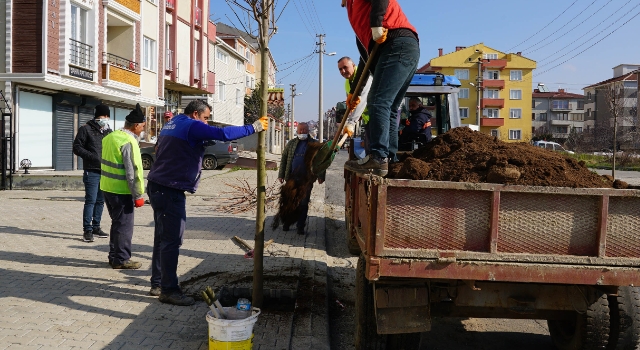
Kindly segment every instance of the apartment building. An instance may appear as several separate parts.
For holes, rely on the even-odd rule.
[[[612,119],[611,112],[606,100],[606,91],[613,86],[619,86],[624,88],[625,104],[623,113],[625,118],[619,121],[622,127],[628,127],[637,126],[637,121],[638,101],[637,97],[638,91],[638,72],[640,65],[622,64],[613,68],[613,77],[609,79],[588,86],[583,88],[585,101],[585,127],[589,130],[601,127],[608,127],[612,126]]]
[[[531,138],[532,122],[528,117],[531,113],[532,79],[532,73],[536,66],[536,62],[523,56],[519,53],[504,53],[480,43],[469,47],[457,46],[455,51],[448,54],[443,54],[443,49],[439,49],[439,57],[432,58],[429,63],[417,70],[424,73],[439,72],[446,75],[455,75],[462,83],[459,95],[460,114],[463,123],[480,126],[480,131],[498,137],[503,140],[515,142],[526,141]]]
[[[552,92],[547,92],[540,89],[535,89],[532,95],[532,134],[552,134],[554,141],[562,143],[568,138],[571,133],[582,133],[584,126],[584,95],[569,93],[562,89]]]
[[[163,106],[163,78],[159,67],[157,47],[149,43],[156,42],[163,32],[159,24],[164,4],[148,0],[107,0],[96,2],[89,0],[65,1],[12,0],[0,3],[0,12],[5,12],[6,30],[0,33],[0,42],[6,47],[0,54],[0,85],[14,110],[11,131],[15,141],[11,150],[17,167],[21,159],[30,159],[33,168],[63,170],[82,169],[82,161],[72,154],[72,143],[78,128],[94,117],[94,107],[101,102],[111,107],[111,126],[114,130],[123,126],[124,118],[137,102],[146,107]]]

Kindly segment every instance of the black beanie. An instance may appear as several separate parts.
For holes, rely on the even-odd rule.
[[[133,123],[141,123],[145,122],[145,117],[140,105],[139,106],[139,102],[134,109],[125,117],[126,121]]]
[[[95,107],[95,115],[94,113],[95,118],[106,115],[108,117],[110,117],[110,109],[108,106],[101,104],[100,104]]]

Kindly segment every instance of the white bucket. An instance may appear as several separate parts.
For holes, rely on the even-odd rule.
[[[209,328],[209,336],[210,340],[229,342],[233,342],[242,341],[250,339],[253,333],[253,327],[257,320],[260,313],[260,309],[254,307],[252,310],[252,315],[246,318],[237,320],[225,319],[219,319],[213,316],[211,310],[207,313],[206,318]],[[236,307],[223,307],[225,314],[229,315],[230,311]]]

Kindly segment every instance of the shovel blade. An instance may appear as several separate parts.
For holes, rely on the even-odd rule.
[[[312,173],[316,176],[325,171],[329,168],[335,156],[335,151],[332,146],[332,141],[328,141],[319,149],[314,157],[312,162],[311,169]]]

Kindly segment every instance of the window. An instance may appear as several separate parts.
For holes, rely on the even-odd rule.
[[[520,70],[512,70],[510,73],[510,80],[513,81],[521,81],[522,79],[522,71]]]
[[[532,120],[536,120],[536,114],[534,113],[532,113]]]
[[[583,130],[583,128],[581,127],[574,127],[574,131],[577,133],[581,133]]]
[[[239,106],[243,105],[243,101],[242,94],[240,89],[236,89],[236,106]]]
[[[468,99],[469,97],[469,89],[467,88],[461,88],[459,91],[459,96],[457,96],[461,99]]]
[[[569,109],[569,101],[567,100],[553,100],[552,103],[552,109]]]
[[[567,113],[557,113],[557,120],[569,120],[568,118],[569,114]]]
[[[532,108],[536,108],[536,101],[534,100],[532,100]]]
[[[242,71],[244,67],[244,65],[242,61],[240,60],[236,60],[236,68],[238,71]]]
[[[255,87],[255,78],[252,77],[251,80],[251,87],[249,88],[254,89]]]
[[[247,75],[246,77],[245,86],[247,88],[251,88],[251,81],[250,76]]]
[[[460,80],[468,80],[469,78],[469,70],[467,69],[455,69],[454,71],[454,75]]]
[[[483,58],[486,59],[498,59],[498,54],[496,53],[485,53],[484,55],[483,53]]]
[[[500,137],[500,133],[498,129],[493,129],[490,131],[490,135],[493,137],[499,138]]]
[[[493,108],[487,108],[489,109],[485,109],[485,113],[484,113],[487,118],[499,118],[499,109]]]
[[[509,139],[512,140],[521,140],[521,130],[517,130],[511,129],[509,131]]]
[[[591,100],[592,98],[592,93],[590,92],[588,92],[587,95],[588,100]]]
[[[584,114],[582,113],[570,113],[569,116],[569,120],[578,121],[583,121],[584,119]]]
[[[522,109],[517,108],[514,108],[510,109],[510,118],[513,119],[521,119],[522,117]]]
[[[245,57],[248,61],[248,64],[253,65],[254,65],[254,56],[251,52],[249,48],[246,48],[245,53]]]
[[[521,100],[522,98],[522,90],[516,89],[511,89],[510,92],[510,99],[515,100]]]
[[[539,118],[540,121],[547,121],[547,113],[540,113]]]
[[[79,7],[72,4],[71,7],[71,42],[70,63],[76,65],[91,69],[92,68],[91,61],[92,52],[91,51],[91,46],[87,45],[87,11]]]
[[[229,64],[228,63],[229,56],[226,53],[219,49],[218,49],[216,53],[216,55],[217,59],[225,63],[225,64]]]
[[[499,90],[497,89],[485,89],[484,92],[484,98],[494,99],[498,99],[499,97]]]
[[[500,72],[497,70],[487,70],[486,72],[485,70],[484,78],[488,80],[499,80],[500,78]]]
[[[568,126],[557,126],[555,127],[554,128],[554,133],[563,134],[567,134],[568,132]]]
[[[143,68],[152,71],[156,72],[156,52],[157,54],[156,44],[155,40],[150,39],[146,37],[143,37]]]
[[[576,109],[580,110],[584,110],[584,101],[582,100],[578,100],[577,103],[577,107]]]
[[[469,117],[469,108],[459,108],[459,112],[460,116],[461,119],[465,119]]]
[[[219,101],[224,101],[225,99],[225,83],[221,81],[219,83],[218,97]]]

